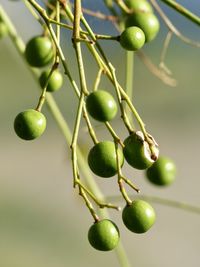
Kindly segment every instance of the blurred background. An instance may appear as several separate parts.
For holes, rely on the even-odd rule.
[[[20,111],[36,106],[39,95],[38,85],[35,81],[23,60],[17,52],[10,39],[6,37],[0,41],[0,76],[1,86],[0,109],[1,134],[0,145],[0,267],[62,267],[66,266],[81,267],[101,267],[103,261],[105,266],[119,266],[115,252],[101,253],[90,247],[87,238],[88,229],[92,223],[92,219],[77,192],[72,186],[72,175],[70,161],[70,152],[67,144],[48,108],[44,107],[44,112],[48,120],[47,130],[43,136],[33,142],[25,142],[16,136],[13,129],[13,120]],[[158,188],[148,183],[143,173],[134,170],[126,164],[123,172],[136,183],[143,194],[161,197],[188,203],[200,207],[199,189],[200,185],[199,172],[200,126],[199,122],[200,110],[199,100],[200,96],[200,77],[199,73],[200,65],[200,50],[188,45],[173,37],[167,53],[166,62],[178,83],[177,87],[170,87],[164,84],[157,78],[151,74],[136,55],[135,62],[133,100],[134,104],[144,121],[147,129],[156,139],[160,147],[160,154],[169,156],[175,161],[178,169],[177,178],[173,185],[166,188]],[[110,211],[111,217],[119,227],[121,232],[121,239],[127,252],[132,267],[184,267],[188,266],[197,267],[200,261],[199,251],[200,245],[200,215],[174,208],[152,203],[157,213],[157,220],[155,225],[148,233],[141,235],[131,233],[122,225],[120,212]],[[20,36],[26,42],[33,36],[41,33],[41,27],[34,19],[21,1],[13,1],[1,0],[1,4],[12,20]],[[63,89],[53,95],[70,126],[73,127],[77,100],[66,77]],[[117,43],[104,41],[102,45],[109,58],[117,68],[116,73],[121,83],[125,85],[125,53]],[[200,41],[200,28],[158,1],[180,31],[196,41]],[[167,30],[161,22],[161,30],[155,41],[145,46],[144,51],[157,66]],[[62,45],[69,65],[73,75],[77,78],[77,73],[73,50],[70,41],[70,33],[62,30]],[[116,29],[109,23],[87,16],[88,21],[97,33],[117,35]],[[84,48],[84,56],[88,87],[93,86],[97,68],[88,51]],[[104,180],[97,177],[96,181],[105,195],[119,195],[117,185],[114,178]],[[85,0],[82,5],[93,10],[108,13],[102,1],[96,0]],[[86,155],[92,144],[83,125],[80,134],[79,143]],[[200,16],[200,1],[185,1],[180,2]],[[119,116],[112,124],[123,139],[126,135]],[[102,125],[96,123],[96,130],[100,140],[110,137]],[[108,82],[104,79],[100,85],[101,88],[113,90]],[[124,203],[119,199],[118,204],[123,207]]]

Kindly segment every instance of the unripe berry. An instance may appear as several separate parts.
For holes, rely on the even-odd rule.
[[[88,238],[89,242],[93,248],[94,248],[101,251],[109,251],[114,249],[117,245],[119,241],[119,232],[118,228],[111,220],[105,219],[94,223],[90,228],[88,232]]]
[[[133,26],[125,29],[122,33],[120,37],[120,42],[121,46],[127,50],[131,51],[135,51],[139,49],[144,45],[145,41],[145,37],[144,33],[139,27]]]
[[[138,131],[138,132],[133,133],[124,140],[124,148],[123,150],[124,156],[127,162],[133,167],[140,170],[149,168],[155,161],[155,159],[152,159],[149,145],[145,140],[144,142],[144,137],[142,133],[143,132]],[[155,149],[157,150],[156,146]]]
[[[114,142],[108,141],[104,141],[96,144],[90,151],[88,157],[88,163],[91,170],[97,175],[101,177],[111,177],[117,174],[118,169],[117,168],[117,164],[116,151]],[[119,164],[122,166],[124,161],[122,150],[118,149]]]
[[[110,121],[111,120],[116,116],[117,112],[117,105],[112,95],[106,91],[102,90],[98,90],[89,94],[86,100],[86,107],[89,114],[95,119],[102,122]]]
[[[134,200],[131,205],[127,205],[123,210],[122,214],[122,218],[125,225],[129,230],[135,233],[144,233],[150,229],[154,223],[156,218],[155,212],[151,205],[145,201],[141,200]]]
[[[25,140],[32,140],[37,138],[41,136],[43,133],[46,127],[46,119],[44,115],[40,112],[33,109],[29,109],[22,112],[17,115],[14,121],[14,128],[17,135],[21,138]]]
[[[148,13],[153,13],[153,9],[151,5],[148,1],[144,0],[126,0],[124,1],[128,8],[132,10],[133,10],[134,13],[142,12],[145,13],[150,12]]]
[[[159,21],[156,16],[152,13],[136,13],[129,16],[126,21],[126,27],[136,26],[142,29],[145,35],[145,42],[147,42],[151,41],[155,38],[159,31],[160,26]]]
[[[146,176],[149,181],[154,184],[160,186],[164,186],[169,185],[174,182],[176,175],[176,167],[173,161],[170,159],[166,157],[159,157],[159,158],[150,168],[146,170]]]
[[[52,92],[59,90],[62,86],[63,82],[63,77],[59,70],[57,69],[55,70],[54,70],[49,79],[48,82],[47,90],[45,91]],[[43,72],[42,73],[39,79],[40,84],[43,89],[45,85],[49,75],[50,71],[48,70],[47,70]]]
[[[25,51],[25,55],[26,59],[31,66],[36,67],[43,67],[47,65],[51,62],[52,62],[54,54],[53,52],[53,48],[51,40],[47,37],[43,36],[38,36],[34,37],[27,43]]]

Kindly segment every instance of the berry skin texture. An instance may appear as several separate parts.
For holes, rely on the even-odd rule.
[[[102,90],[98,90],[91,93],[90,93],[86,99],[86,107],[89,114],[95,119],[102,122],[110,121],[111,120],[116,116],[117,112],[117,105],[115,100],[111,94],[106,91]]]
[[[17,115],[14,121],[14,129],[16,133],[21,139],[28,140],[32,140],[37,138],[41,136],[43,133],[46,127],[46,119],[44,115],[40,112],[33,109],[29,109],[22,112]]]
[[[131,231],[139,234],[147,232],[153,225],[155,221],[156,217],[155,212],[152,206],[148,203],[142,200],[134,200],[131,205],[127,205],[123,210],[122,215],[122,219],[126,227]]]
[[[145,41],[145,35],[143,31],[138,27],[134,26],[133,26],[125,29],[122,33],[120,37],[120,43],[123,48],[130,51],[136,51],[142,47],[144,45]]]
[[[58,90],[62,87],[63,81],[63,77],[59,70],[57,69],[55,70],[54,70],[48,82],[47,90],[46,91],[50,92],[54,92]],[[50,71],[48,70],[43,72],[42,73],[39,79],[40,84],[43,89],[45,85],[49,75]]]
[[[126,21],[126,27],[136,26],[142,29],[145,35],[145,42],[149,42],[153,40],[155,38],[159,31],[160,26],[159,21],[156,16],[152,13],[136,13],[129,16]]]
[[[52,62],[54,54],[51,40],[47,37],[41,36],[37,36],[35,37],[34,37],[27,43],[25,51],[25,56],[28,63],[33,67],[43,67],[47,65],[51,62]]]
[[[140,170],[146,169],[150,167],[154,162],[155,161],[151,158],[151,154],[148,143],[147,142],[143,140],[143,136],[141,132],[136,132],[127,137],[124,141],[124,148],[123,150],[124,156],[127,162],[133,167]]]
[[[4,37],[8,34],[8,29],[5,23],[1,21],[0,22],[0,39]]]
[[[93,224],[90,228],[88,232],[88,239],[91,246],[97,250],[104,251],[109,251],[114,249],[117,245],[119,241],[119,232],[118,228],[111,220],[105,219],[104,219]]]
[[[141,12],[148,13],[146,12],[153,13],[153,9],[149,2],[145,0],[125,0],[125,3],[129,9],[131,9],[135,12],[133,13]]]
[[[176,175],[176,167],[174,163],[171,159],[161,156],[163,157],[159,157],[159,158],[150,168],[146,170],[146,176],[147,178],[152,184],[160,186],[165,186],[169,185],[174,182]]]
[[[101,177],[111,177],[117,174],[117,162],[115,146],[114,142],[108,141],[102,141],[93,146],[88,155],[88,163],[91,170],[97,175]],[[119,148],[118,150],[119,163],[121,167],[122,166],[124,161],[123,153]]]

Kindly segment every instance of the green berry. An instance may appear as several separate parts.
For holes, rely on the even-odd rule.
[[[147,179],[152,183],[159,186],[164,186],[169,185],[175,180],[176,174],[176,167],[173,161],[170,159],[166,157],[159,157],[159,158],[148,170],[147,168],[146,175]]]
[[[116,116],[117,112],[117,105],[115,100],[111,94],[106,91],[102,90],[98,90],[89,94],[86,100],[86,107],[89,114],[95,119],[102,122],[110,121],[111,120]]]
[[[145,141],[142,133],[138,131],[139,132],[133,133],[124,140],[124,148],[123,150],[124,156],[127,162],[133,167],[140,170],[149,168],[154,162],[155,161],[151,156],[151,152],[148,143]]]
[[[8,29],[6,25],[3,21],[0,21],[0,39],[4,37],[8,34]]]
[[[52,62],[54,54],[53,48],[51,40],[47,37],[43,36],[38,36],[34,37],[27,43],[25,51],[25,56],[29,64],[34,67],[43,67],[47,65],[51,62]]]
[[[123,210],[122,214],[122,218],[125,225],[129,230],[135,233],[144,233],[150,229],[154,223],[156,218],[155,212],[152,206],[148,203],[142,200],[134,200],[131,205],[127,205]]]
[[[159,21],[156,16],[152,13],[134,13],[127,18],[126,23],[126,27],[136,26],[142,29],[145,35],[145,41],[147,42],[151,41],[155,38],[158,33],[160,26]]]
[[[131,51],[135,51],[139,49],[144,45],[145,41],[145,37],[144,33],[139,27],[133,26],[125,29],[122,33],[120,37],[120,42],[121,46],[127,50]]]
[[[100,142],[93,146],[88,155],[88,163],[91,170],[97,175],[101,177],[110,177],[114,176],[117,172],[118,171],[117,164],[116,151],[114,142],[108,141],[102,141],[104,142]],[[122,151],[119,148],[118,151],[119,162],[120,166],[122,166],[124,160]]]
[[[124,1],[127,6],[129,9],[133,10],[134,13],[141,12],[148,13],[146,12],[153,13],[153,9],[151,5],[148,1],[144,0],[126,0]]]
[[[94,248],[101,251],[109,251],[114,249],[117,245],[119,241],[119,232],[118,228],[111,220],[105,219],[94,223],[90,228],[88,232],[88,238],[89,242],[93,248]]]
[[[41,136],[43,133],[46,127],[46,119],[44,115],[40,112],[33,109],[29,109],[22,112],[17,115],[14,121],[14,128],[17,135],[21,138],[25,140],[32,140]]]
[[[57,69],[55,70],[54,70],[48,82],[47,91],[49,92],[53,92],[58,90],[62,87],[63,81],[63,77],[59,70]],[[45,85],[47,80],[50,73],[50,72],[51,71],[47,70],[43,72],[42,73],[39,79],[40,84],[43,89]]]

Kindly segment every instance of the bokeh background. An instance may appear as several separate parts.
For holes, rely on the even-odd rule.
[[[72,177],[70,161],[70,152],[65,140],[47,107],[43,108],[48,120],[47,130],[43,136],[34,142],[25,142],[16,137],[13,128],[13,120],[20,111],[36,106],[39,95],[38,86],[24,62],[15,49],[9,37],[0,41],[0,76],[1,86],[0,109],[0,259],[0,267],[62,267],[66,266],[81,267],[119,266],[115,252],[101,253],[91,248],[87,240],[87,232],[92,222],[91,217],[77,193],[72,187]],[[200,77],[199,73],[200,65],[200,50],[188,45],[173,37],[167,53],[166,63],[179,83],[176,88],[171,88],[164,84],[150,73],[141,61],[135,56],[134,89],[134,103],[144,121],[149,132],[153,134],[160,146],[161,154],[171,157],[176,163],[178,171],[176,182],[166,189],[154,187],[146,181],[143,173],[135,171],[125,164],[124,173],[129,177],[140,187],[143,194],[152,195],[188,203],[192,205],[200,206],[199,186],[200,188],[199,172],[200,126],[199,122],[200,110]],[[200,260],[199,252],[200,246],[200,215],[174,208],[152,203],[157,213],[157,220],[155,226],[147,233],[143,235],[137,235],[130,232],[122,225],[120,212],[110,211],[111,216],[118,225],[121,232],[121,239],[127,252],[132,267],[168,267],[187,266],[198,267]],[[34,20],[21,1],[13,1],[1,0],[1,4],[10,16],[20,35],[25,42],[33,36],[41,33],[40,25]],[[69,124],[72,128],[77,104],[77,100],[66,78],[65,83],[61,91],[54,94],[58,104]],[[117,68],[117,74],[121,83],[125,83],[125,54],[118,44],[104,41],[102,44],[109,58]],[[162,4],[161,5],[181,32],[195,40],[200,41],[200,28]],[[151,58],[154,63],[158,65],[166,30],[163,24],[156,40],[144,48],[145,53]],[[73,51],[71,47],[69,31],[62,31],[62,44],[72,72],[76,77],[77,73]],[[116,31],[111,24],[91,17],[86,17],[96,32],[115,35]],[[90,55],[84,49],[84,55],[88,86],[92,87],[97,70]],[[114,179],[95,179],[105,195],[118,195],[118,189]],[[86,155],[92,144],[83,125],[81,129],[79,143]],[[103,12],[107,12],[101,0],[84,0],[82,6]],[[179,1],[200,16],[200,1],[185,1]],[[114,127],[123,138],[126,134],[121,121],[118,117],[113,123]],[[102,125],[96,124],[96,130],[100,139],[110,138]],[[102,80],[101,87],[109,90],[113,90],[108,82]],[[123,208],[124,202],[118,202]]]

